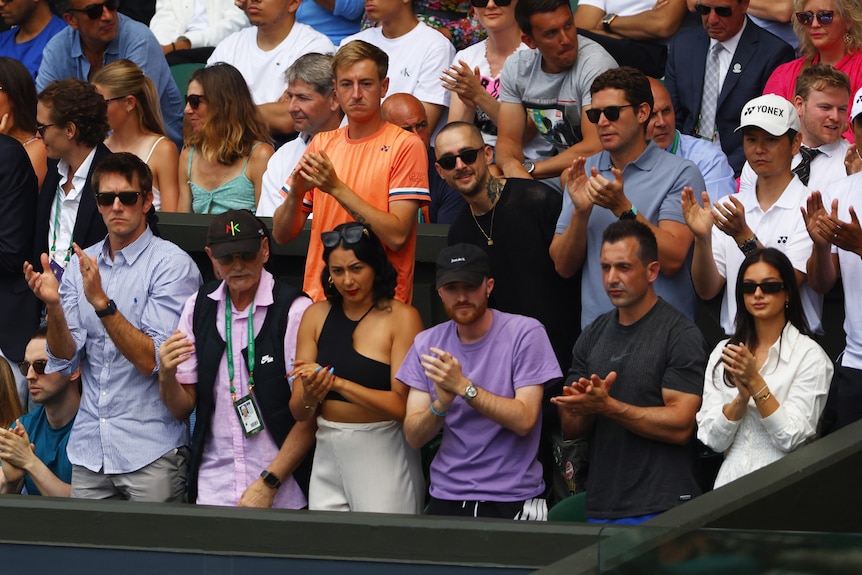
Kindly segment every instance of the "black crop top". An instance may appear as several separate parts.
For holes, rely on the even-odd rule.
[[[356,327],[372,309],[355,322],[346,317],[340,305],[332,305],[319,336],[317,363],[323,366],[331,366],[335,368],[335,375],[351,381],[370,389],[390,391],[391,387],[391,370],[389,365],[359,354],[353,347],[353,333]],[[349,401],[336,392],[330,392],[324,399],[328,400]]]

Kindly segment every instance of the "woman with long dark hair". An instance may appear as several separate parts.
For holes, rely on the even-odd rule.
[[[820,346],[809,336],[793,267],[786,255],[774,247],[751,251],[741,266],[736,285],[737,312],[735,333],[713,350],[707,366],[702,405],[697,415],[698,439],[717,452],[724,452],[724,460],[715,482],[716,488],[779,459],[807,442],[815,436],[819,419],[823,411],[833,371],[832,362]]]
[[[321,235],[326,265],[321,277],[327,300],[314,304],[306,310],[299,328],[296,359],[291,379],[294,385],[290,405],[294,417],[300,422],[317,415],[318,432],[309,491],[309,510],[419,513],[424,493],[424,484],[417,452],[408,446],[402,430],[408,387],[394,378],[415,337],[423,328],[417,309],[394,299],[397,274],[386,256],[383,246],[368,226],[351,221]]]
[[[188,123],[184,146],[179,161],[179,211],[213,214],[223,213],[229,209],[247,209],[254,212],[260,197],[262,178],[268,161],[274,152],[269,136],[268,127],[259,115],[246,82],[238,70],[227,63],[218,63],[196,70],[190,78],[186,100],[185,114]]]
[[[26,67],[20,61],[7,57],[0,57],[0,133],[8,135],[19,141],[26,150],[37,177],[40,189],[48,168],[46,147],[40,142],[36,132],[36,111],[37,95],[33,79]]]

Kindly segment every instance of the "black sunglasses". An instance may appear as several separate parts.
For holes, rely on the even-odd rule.
[[[475,163],[482,148],[475,149],[470,149],[464,150],[458,154],[454,155],[441,156],[436,162],[440,167],[446,170],[451,170],[455,168],[457,159],[460,158],[464,164],[471,164]]]
[[[598,124],[601,114],[604,114],[608,121],[612,122],[618,120],[620,116],[620,112],[623,108],[634,107],[633,105],[625,105],[621,106],[609,106],[602,109],[596,108],[592,108],[586,111],[587,118],[592,124]]]
[[[750,295],[755,293],[758,287],[760,288],[763,294],[774,294],[784,290],[785,285],[784,282],[776,281],[768,281],[760,283],[748,282],[743,282],[741,288],[742,293],[745,294]]]
[[[194,111],[199,107],[200,103],[206,99],[204,95],[196,94],[190,94],[186,96],[185,101]]]
[[[696,12],[702,16],[708,16],[713,9],[718,17],[729,18],[733,13],[732,7],[726,6],[711,6],[698,3],[694,5]]]
[[[55,125],[54,123],[49,123],[51,124],[37,124],[36,129],[36,130],[40,137],[44,138],[44,134],[47,129],[48,128]]]
[[[471,6],[478,8],[485,8],[488,4],[490,0],[471,0]],[[512,0],[494,0],[495,5],[498,7],[505,7],[511,4]]]
[[[126,206],[131,206],[135,204],[142,192],[134,191],[122,191],[117,193],[109,192],[95,193],[97,202],[101,206],[112,206],[116,198],[119,198],[121,203]]]
[[[122,100],[129,96],[127,95],[122,95],[124,96],[119,96],[111,98],[105,98],[105,104],[109,103],[113,101]]]
[[[119,1],[117,0],[106,0],[105,2],[90,4],[81,9],[69,8],[69,12],[84,12],[89,19],[94,20],[99,19],[102,15],[105,8],[107,8],[110,12],[114,12],[118,9]]]
[[[816,16],[812,11],[798,12],[795,14],[799,23],[806,27],[811,26],[815,17],[821,26],[828,26],[834,21],[834,11],[830,10],[821,10],[816,12]]]
[[[238,256],[243,262],[248,263],[254,261],[257,257],[259,252],[255,251],[245,251],[241,252],[237,252],[216,258],[221,265],[231,265]]]
[[[321,240],[325,248],[332,248],[337,246],[343,238],[345,245],[352,245],[356,244],[362,239],[363,235],[367,237],[368,233],[367,229],[361,224],[356,224],[340,230],[325,232],[321,233]]]
[[[20,371],[25,378],[28,374],[31,366],[37,375],[43,375],[47,364],[47,360],[37,360],[31,363],[26,361],[21,361],[18,365]]]

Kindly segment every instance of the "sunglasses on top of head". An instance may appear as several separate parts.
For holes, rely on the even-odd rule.
[[[592,108],[586,111],[587,118],[591,123],[596,124],[598,123],[602,114],[604,114],[608,121],[613,122],[619,119],[622,108],[635,107],[629,103],[629,105],[615,106],[608,106],[602,109],[598,108]]]
[[[119,0],[107,0],[103,2],[91,4],[80,9],[70,8],[69,12],[82,12],[90,19],[95,20],[101,17],[105,8],[112,12],[118,11]]]
[[[460,158],[464,164],[469,165],[475,163],[482,148],[478,148],[474,149],[469,149],[461,151],[459,154],[441,156],[436,162],[440,167],[446,170],[451,170],[455,168],[458,158]]]
[[[708,16],[711,11],[715,11],[716,15],[723,18],[730,17],[733,13],[733,8],[729,6],[711,6],[698,3],[695,6],[695,11],[702,16]]]
[[[488,6],[489,0],[471,0],[471,5],[476,8],[484,8]],[[511,4],[512,0],[494,0],[494,4],[498,7],[505,7]]]
[[[820,10],[815,13],[811,11],[799,12],[795,14],[797,21],[804,26],[808,27],[812,25],[815,17],[821,26],[828,26],[834,21],[834,11],[830,10]]]
[[[44,375],[47,363],[47,360],[37,360],[33,362],[22,361],[18,364],[19,370],[25,378],[28,374],[31,366],[37,375]]]
[[[331,248],[335,247],[343,240],[345,245],[356,245],[364,236],[368,237],[368,230],[361,224],[356,224],[347,227],[341,230],[336,230],[322,233],[320,238],[325,248]]]
[[[194,110],[195,110],[200,106],[201,102],[206,100],[205,95],[195,94],[188,94],[185,98],[186,103]]]
[[[134,191],[122,191],[120,192],[100,192],[95,194],[97,202],[100,206],[112,206],[114,203],[116,198],[119,198],[121,203],[126,206],[133,206],[137,201],[142,192]]]
[[[774,294],[784,290],[784,283],[780,281],[769,281],[760,283],[750,282],[742,282],[741,292],[744,294],[750,295],[755,293],[758,287],[760,288],[763,294]]]

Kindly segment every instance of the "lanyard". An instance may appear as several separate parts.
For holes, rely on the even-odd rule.
[[[55,209],[53,233],[52,235],[51,258],[53,260],[55,259],[58,231],[60,227],[61,201],[60,197],[61,191],[58,184],[58,189],[55,198]],[[73,238],[70,238],[70,243],[65,255],[63,269],[69,263],[73,247]]]
[[[673,143],[669,151],[673,154],[675,155],[677,154],[680,143],[681,137],[680,138],[680,133],[677,129],[675,132],[675,136],[673,142]]]
[[[236,402],[236,389],[234,385],[234,377],[235,373],[233,360],[232,341],[232,307],[229,293],[225,289],[226,293],[225,316],[226,324],[225,328],[226,336],[227,355],[228,371],[231,397],[233,402]],[[248,381],[249,393],[252,392],[255,384],[253,373],[255,365],[255,356],[253,315],[254,303],[252,302],[250,306],[247,320],[248,340],[248,370],[249,374]]]

